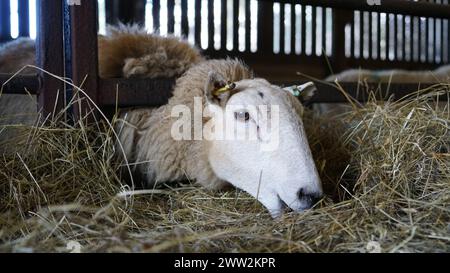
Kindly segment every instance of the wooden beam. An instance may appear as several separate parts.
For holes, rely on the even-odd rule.
[[[71,15],[71,39],[72,73],[72,77],[74,84],[82,89],[85,93],[79,93],[74,89],[74,95],[78,93],[80,100],[79,104],[74,108],[74,115],[77,120],[93,109],[92,103],[98,104],[98,55],[97,32],[97,1],[84,1],[82,5],[76,5],[72,6],[70,11]],[[90,99],[86,98],[87,95]]]
[[[43,0],[37,0],[37,7],[38,19],[39,25],[37,33],[36,49],[37,63],[39,67],[48,72],[41,72],[42,84],[38,92],[38,110],[42,112],[45,118],[49,115],[53,116],[54,113],[58,113],[65,105],[64,83],[60,80],[48,74],[52,73],[58,76],[63,76],[64,67],[63,54],[63,1]]]

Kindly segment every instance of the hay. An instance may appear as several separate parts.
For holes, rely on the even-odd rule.
[[[373,100],[362,107],[356,105],[347,113],[331,116],[319,116],[309,111],[304,120],[317,165],[328,196],[314,209],[301,214],[287,213],[277,220],[273,220],[260,204],[243,192],[235,190],[211,193],[189,182],[167,185],[144,191],[133,191],[122,182],[119,170],[122,163],[114,148],[114,137],[109,126],[102,122],[88,126],[84,120],[73,126],[61,122],[32,126],[12,125],[21,128],[22,135],[0,144],[6,146],[15,145],[20,148],[16,152],[6,151],[0,157],[0,252],[68,252],[73,242],[80,243],[82,252],[416,252],[450,252],[450,113],[448,104],[435,104],[436,94],[449,94],[449,85],[438,85],[427,90],[423,90],[399,102],[378,102]]]

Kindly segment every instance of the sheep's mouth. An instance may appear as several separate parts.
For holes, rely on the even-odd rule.
[[[279,195],[278,193],[277,195],[277,199],[278,197],[280,204],[281,202],[281,207],[280,211],[283,212],[290,212],[294,211]]]

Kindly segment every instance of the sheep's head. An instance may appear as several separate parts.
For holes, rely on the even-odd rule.
[[[203,133],[209,144],[208,156],[209,162],[213,170],[218,177],[247,192],[259,200],[270,212],[275,217],[281,214],[284,208],[288,207],[295,211],[301,211],[311,208],[322,195],[322,186],[313,159],[302,122],[303,107],[297,98],[285,90],[262,79],[256,79],[244,80],[232,83],[227,83],[224,78],[215,73],[210,73],[205,89],[205,95],[208,109],[212,117],[204,126]]]

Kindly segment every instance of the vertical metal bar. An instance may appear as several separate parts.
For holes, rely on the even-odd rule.
[[[167,3],[168,19],[167,24],[168,22],[167,28],[168,26],[168,33],[174,33],[174,27],[175,23],[174,12],[175,0],[168,0]]]
[[[258,4],[258,20],[257,24],[258,42],[258,52],[261,54],[273,54],[273,43],[274,21],[273,6],[273,2],[267,1],[260,1]]]
[[[239,49],[239,31],[238,33],[239,27],[239,0],[234,0],[233,3],[233,50],[238,51]]]
[[[251,38],[251,25],[250,0],[245,0],[245,48],[247,52],[250,52]]]
[[[27,37],[30,35],[29,30],[30,21],[29,20],[30,16],[29,15],[29,0],[19,0],[18,4],[19,18],[19,36],[23,37]]]
[[[279,25],[280,31],[280,53],[285,53],[285,4],[281,3],[280,4],[280,27]]]
[[[188,10],[187,0],[181,0],[181,32],[184,37],[188,37],[189,33],[189,26],[187,14]]]
[[[200,46],[201,42],[201,0],[195,0],[195,30],[194,34],[195,38],[195,44],[199,46]]]
[[[80,100],[74,110],[76,119],[80,119],[81,117],[94,110],[92,103],[97,104],[99,100],[98,89],[98,60],[97,29],[97,10],[98,8],[97,1],[86,1],[81,5],[73,5],[71,8],[71,31],[72,53],[72,66],[73,80],[74,84],[80,87],[85,93],[78,93]],[[96,110],[91,113],[95,116]],[[87,96],[91,99],[89,100],[84,96]]]
[[[63,76],[64,67],[63,54],[63,1],[41,0],[37,0],[37,14],[39,30],[37,32],[36,51],[37,63],[39,67],[48,72],[57,75]],[[39,111],[44,115],[44,120],[47,116],[54,117],[53,113],[58,113],[64,106],[64,84],[59,80],[41,71],[42,83],[41,89],[38,92]]]
[[[227,38],[227,2],[226,0],[222,0],[221,3],[221,49],[222,51],[226,50]]]
[[[156,33],[159,33],[160,31],[160,1],[158,0],[153,0],[152,10],[153,20],[153,27]]]
[[[0,2],[0,15],[1,13],[0,20],[0,42],[3,42],[11,40],[11,33],[10,12],[10,1],[2,0]]]
[[[208,0],[208,43],[208,47],[211,49],[215,48],[214,47],[214,35],[215,31],[214,22],[214,0]]]

